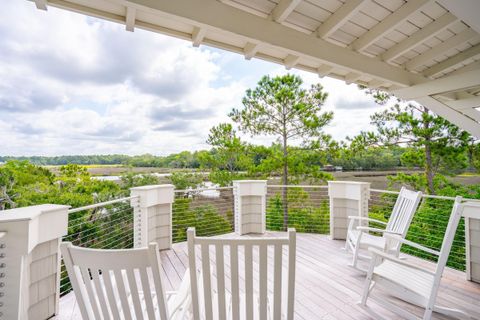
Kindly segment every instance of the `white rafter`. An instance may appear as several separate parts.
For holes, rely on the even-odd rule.
[[[346,76],[345,74],[344,81],[347,83],[345,84],[350,84],[355,82],[359,80],[362,76],[362,74],[354,72],[349,72]]]
[[[286,69],[289,70],[295,66],[298,62],[300,58],[299,56],[289,54],[283,61],[284,64]]]
[[[163,17],[187,23],[208,26],[221,32],[239,36],[250,42],[266,43],[271,46],[284,49],[290,53],[315,59],[321,63],[338,66],[345,70],[362,73],[372,78],[385,80],[390,83],[405,86],[426,81],[427,79],[381,61],[333,44],[329,42],[293,29],[283,25],[249,13],[214,0],[191,1],[187,0],[164,1],[130,0],[129,2],[141,6],[145,6],[144,10],[154,10],[162,13]],[[268,32],[259,32],[263,30],[268,30]],[[137,28],[140,27],[137,22]]]
[[[329,75],[334,68],[333,66],[327,65],[322,65],[318,67],[316,71],[317,71],[318,76],[322,78]]]
[[[364,4],[371,0],[348,0],[337,10],[323,23],[317,28],[316,32],[318,37],[323,38],[327,38],[337,30],[343,26],[347,21],[359,11]]]
[[[259,44],[249,42],[248,41],[243,50],[245,58],[245,59],[249,60],[254,57],[257,52],[258,52]]]
[[[295,9],[300,3],[303,0],[281,0],[277,5],[272,11],[271,16],[273,20],[280,23],[286,20],[288,17]]]
[[[408,61],[405,65],[407,70],[413,70],[418,67],[444,54],[448,50],[457,46],[460,46],[466,43],[470,40],[478,35],[476,32],[469,28],[461,32],[456,35],[449,38],[445,41],[429,50],[423,53]]]
[[[423,75],[430,77],[434,76],[469,59],[473,58],[480,55],[480,44],[478,44],[470,48],[435,65],[434,65],[423,72]]]
[[[442,16],[433,22],[424,27],[413,34],[406,39],[398,43],[390,48],[385,52],[381,56],[382,60],[387,61],[391,61],[419,45],[435,36],[459,20],[456,17],[449,13],[447,13]]]
[[[417,102],[425,106],[430,110],[442,117],[446,119],[475,136],[480,138],[480,127],[477,121],[472,120],[470,115],[466,116],[458,111],[448,107],[443,103],[429,96],[427,96],[420,98],[416,99]],[[476,110],[470,109],[474,111]]]
[[[34,0],[34,2],[36,6],[37,9],[43,10],[47,10],[47,0]]]
[[[464,99],[456,100],[445,102],[445,104],[455,109],[459,110],[480,107],[480,96],[475,96],[475,97]]]
[[[480,86],[480,69],[476,69],[471,71],[455,75],[444,77],[420,84],[405,88],[400,89],[393,91],[393,94],[405,100],[412,100],[420,97],[440,94],[446,92],[451,92],[466,89],[477,86]]]
[[[192,34],[192,42],[194,47],[199,47],[203,40],[205,36],[205,29],[203,28],[198,27],[194,27]]]
[[[434,0],[418,0],[414,1],[410,1],[406,2],[403,6],[396,10],[390,15],[384,19],[363,35],[352,43],[350,45],[351,48],[357,51],[361,51],[368,47],[376,41],[381,38],[397,26],[407,20],[409,16],[420,9],[427,4]]]
[[[131,7],[127,7],[126,10],[126,20],[125,18],[126,30],[132,32],[133,32],[135,27],[136,11],[136,9]]]

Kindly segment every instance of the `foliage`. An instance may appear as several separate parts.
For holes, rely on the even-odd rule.
[[[467,167],[466,148],[471,138],[469,134],[445,119],[435,114],[425,107],[412,103],[398,102],[380,112],[371,115],[371,122],[376,128],[376,132],[362,132],[351,140],[351,147],[356,150],[366,146],[379,145],[383,146],[402,145],[408,148],[401,158],[403,164],[409,166],[423,167],[426,181],[425,191],[435,195],[434,179],[437,173],[454,173]],[[392,99],[387,93],[373,92],[376,101],[381,104],[385,104]]]
[[[175,188],[176,189],[180,190],[195,189],[202,185],[204,181],[205,177],[202,173],[190,172],[173,172],[170,177],[170,179]]]
[[[269,158],[270,162],[269,168],[282,169],[283,183],[288,184],[289,154],[288,144],[293,140],[300,140],[306,145],[317,139],[323,139],[322,129],[332,120],[333,116],[332,112],[322,112],[322,107],[327,97],[327,93],[323,92],[323,88],[320,84],[312,85],[309,90],[302,88],[303,81],[300,77],[288,74],[284,76],[271,77],[265,76],[261,79],[255,89],[248,89],[242,101],[243,109],[233,109],[230,116],[243,132],[252,134],[253,136],[266,135],[275,137],[279,140],[281,153],[276,152],[274,156]]]
[[[140,186],[149,185],[154,185],[159,183],[159,178],[154,175],[150,174],[138,174],[132,171],[130,171],[125,173],[120,177],[121,179],[122,188],[126,189],[127,190],[131,188]]]
[[[232,212],[226,212],[225,215],[220,214],[217,208],[211,204],[196,206],[194,204],[194,199],[191,197],[186,197],[182,198],[176,198],[173,207],[173,213],[172,220],[175,227],[172,231],[172,241],[177,242],[186,241],[186,232],[188,227],[195,227],[197,236],[206,236],[217,235],[231,232],[233,231]]]
[[[288,225],[289,228],[295,228],[297,232],[304,232],[325,234],[329,232],[329,206],[328,199],[320,200],[320,203],[315,203],[308,192],[301,188],[288,188],[288,193],[287,197],[288,205],[288,216],[289,214]],[[279,192],[268,199],[266,214],[266,226],[268,230],[284,230],[283,220],[284,208],[284,204],[282,196]]]

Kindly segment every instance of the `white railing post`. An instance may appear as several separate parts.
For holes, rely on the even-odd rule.
[[[357,216],[368,217],[368,201],[370,197],[370,183],[364,182],[342,181],[328,181],[328,190],[330,201],[330,235],[332,239],[346,239],[348,224],[348,216]]]
[[[466,257],[466,274],[467,280],[480,283],[480,202],[467,202],[462,205],[464,206],[463,215],[465,219],[465,235]]]
[[[235,232],[240,235],[251,233],[265,233],[266,227],[266,204],[267,182],[266,180],[240,180],[236,181],[233,181],[234,191],[233,189],[234,197],[235,225]]]
[[[68,233],[68,206],[47,204],[1,211],[0,212],[0,241],[0,307],[1,319],[47,319],[58,313],[58,307],[60,287],[60,258],[59,245],[63,236]]]
[[[156,242],[161,250],[170,249],[172,242],[172,205],[174,201],[174,186],[169,183],[164,185],[154,185],[131,188],[131,196],[137,197],[131,200],[131,205],[134,209],[134,248],[145,247],[151,242]]]

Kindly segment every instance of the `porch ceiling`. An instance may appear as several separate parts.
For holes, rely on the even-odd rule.
[[[472,0],[261,0],[34,0],[37,8],[44,9],[53,6],[125,24],[128,31],[140,28],[192,41],[194,47],[203,44],[242,54],[247,59],[258,58],[282,64],[288,69],[293,68],[304,70],[373,88],[381,88],[402,98],[415,100],[445,118],[480,138],[480,112],[475,108],[480,107],[480,15],[480,1]]]

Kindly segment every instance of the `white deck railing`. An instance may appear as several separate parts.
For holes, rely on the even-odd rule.
[[[138,247],[155,240],[162,249],[170,249],[173,242],[185,241],[186,228],[194,226],[207,237],[233,232],[246,233],[266,230],[284,230],[288,227],[295,227],[297,231],[332,235],[331,230],[343,226],[332,223],[331,211],[347,209],[346,214],[356,210],[365,211],[372,217],[387,221],[398,193],[394,191],[364,188],[365,184],[358,188],[359,182],[335,182],[336,186],[344,184],[347,188],[332,198],[332,189],[324,185],[266,185],[266,181],[240,181],[232,187],[174,190],[172,185],[149,186],[133,188],[130,196],[67,210],[65,206],[50,205],[16,209],[11,213],[14,218],[10,221],[4,217],[0,222],[0,283],[10,275],[2,259],[5,255],[5,243],[29,242],[25,239],[9,238],[9,223],[14,223],[27,212],[29,219],[39,219],[38,231],[55,221],[64,221],[59,224],[52,225],[54,232],[46,239],[37,236],[38,246],[30,248],[26,247],[24,257],[30,257],[54,259],[60,255],[54,245],[62,241],[70,241],[75,245],[93,248],[110,249]],[[412,223],[407,238],[438,251],[454,199],[450,197],[425,195]],[[466,269],[466,247],[479,246],[473,236],[469,241],[462,223],[457,232],[448,266],[461,270]],[[52,277],[59,273],[60,282],[58,292],[62,295],[71,290],[67,275],[63,267],[49,271]],[[432,258],[418,252],[414,248],[404,247],[402,251],[428,259]],[[38,308],[40,302],[34,300],[23,303]],[[254,224],[256,228],[238,228],[239,221],[242,225]],[[2,302],[2,288],[0,284],[0,307]],[[51,248],[44,254],[42,247]],[[353,199],[354,206],[347,202]],[[480,200],[472,199],[477,204]],[[11,256],[7,251],[7,258]]]

